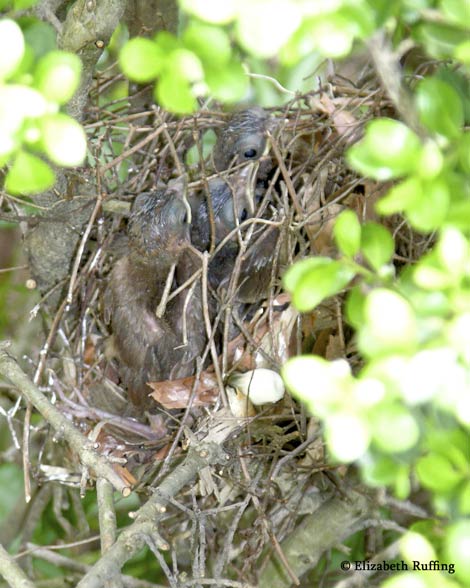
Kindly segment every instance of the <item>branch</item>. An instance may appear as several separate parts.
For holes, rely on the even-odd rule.
[[[7,343],[3,342],[0,346],[0,372],[19,389],[29,402],[33,405],[60,436],[64,437],[85,467],[91,469],[99,477],[105,478],[124,496],[128,496],[131,491],[130,487],[123,481],[106,458],[95,451],[93,443],[78,431],[75,427],[44,395],[31,381],[21,369],[14,358],[6,352]]]
[[[30,555],[35,558],[44,560],[59,568],[60,568],[81,574],[85,574],[91,569],[90,565],[83,563],[76,558],[70,558],[62,555],[50,549],[44,548],[32,543],[28,543],[27,546],[30,551]],[[143,580],[136,579],[126,575],[121,575],[120,578],[122,581],[125,588],[166,588],[166,586]],[[64,549],[67,547],[60,547]]]
[[[96,483],[99,517],[99,523],[101,543],[101,552],[104,553],[110,549],[116,540],[116,514],[114,506],[114,496],[113,489],[107,480],[100,478]],[[114,579],[110,580],[105,584],[106,588],[123,588],[123,584],[120,576],[116,576]]]
[[[337,496],[328,500],[312,514],[307,516],[297,528],[281,544],[282,551],[290,566],[299,577],[316,566],[321,556],[328,550],[339,544],[357,530],[357,524],[371,516],[372,507],[370,499],[357,492],[350,492],[347,501],[342,496]],[[258,583],[259,588],[289,588],[292,584],[292,580],[273,554],[268,564],[262,573]]]
[[[4,548],[0,544],[0,573],[5,579],[11,588],[35,588],[35,586],[28,578],[24,572]]]
[[[416,116],[410,93],[402,84],[402,71],[397,54],[393,52],[392,48],[383,31],[379,31],[369,40],[369,48],[376,71],[389,97],[403,120],[408,126],[419,134],[420,130]]]
[[[184,487],[195,479],[200,471],[209,466],[226,461],[228,457],[222,450],[221,445],[228,435],[239,427],[235,419],[227,419],[228,413],[221,411],[215,415],[219,417],[215,420],[203,442],[195,442],[184,461],[173,470],[163,481],[145,505],[141,507],[135,515],[135,522],[124,530],[111,548],[107,551],[78,584],[76,588],[101,588],[105,581],[117,574],[124,564],[144,548],[147,542],[152,543],[162,550],[170,549],[167,543],[158,533],[158,522],[166,510],[166,506],[170,500],[180,492]]]
[[[97,62],[123,15],[127,0],[77,0],[69,11],[63,25],[62,32],[58,39],[59,48],[75,53],[82,59],[83,67],[81,86],[68,105],[69,113],[78,120],[82,120],[87,103],[94,70]]]
[[[58,45],[60,49],[75,53],[81,58],[83,66],[81,84],[68,106],[68,113],[79,121],[83,120],[88,102],[96,64],[121,19],[126,4],[126,0],[77,0],[69,10],[63,23],[56,23],[56,28],[60,29],[58,36]],[[27,232],[26,243],[30,268],[41,292],[45,293],[69,275],[71,261],[79,241],[82,228],[89,218],[89,213],[78,217],[71,213],[64,216],[69,220],[62,223],[40,222],[36,228]],[[67,172],[59,168],[56,172],[56,184],[53,190],[34,196],[34,202],[43,206],[50,207],[57,203],[57,194],[64,197],[69,191],[69,179],[74,175],[74,171]],[[63,2],[51,0],[50,2],[41,1],[40,8],[51,23],[58,19],[53,12]],[[77,173],[76,180],[83,183],[73,187],[73,193],[90,191],[91,185],[86,183],[87,178],[83,178]],[[52,309],[56,308],[61,295],[60,291],[49,298],[47,306]],[[63,211],[75,206],[74,201],[62,203]],[[50,214],[60,212],[56,207]]]

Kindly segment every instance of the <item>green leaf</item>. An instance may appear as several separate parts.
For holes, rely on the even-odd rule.
[[[50,24],[40,21],[33,21],[24,31],[25,42],[30,46],[34,53],[34,56],[38,59],[42,57],[48,53],[57,49],[57,43],[56,41],[57,33]]]
[[[361,290],[361,286],[354,286],[348,294],[345,307],[347,320],[354,328],[359,329],[364,324],[365,316],[365,297]]]
[[[455,574],[464,585],[468,585],[468,578],[470,578],[470,559],[468,556],[468,547],[470,543],[470,520],[462,520],[455,523],[448,528],[445,539],[445,555],[448,561],[455,564]]]
[[[231,47],[229,38],[226,32],[221,28],[198,22],[192,21],[184,32],[183,37],[183,42],[186,48],[192,51],[205,63],[214,67],[221,67],[229,61],[231,56]]]
[[[369,222],[364,225],[362,229],[361,246],[362,253],[367,261],[373,269],[378,270],[385,264],[391,261],[395,248],[395,244],[393,239],[388,230],[380,224]]]
[[[350,53],[354,39],[355,33],[355,28],[352,21],[345,15],[339,11],[334,13],[330,13],[313,19],[310,33],[315,42],[315,47],[324,57],[338,58],[346,56]]]
[[[419,231],[426,233],[432,231],[441,227],[447,215],[449,208],[450,198],[449,187],[445,177],[422,182],[422,187],[421,191],[405,209],[406,215],[412,226]]]
[[[419,263],[414,269],[413,274],[413,280],[419,287],[430,291],[443,290],[451,286],[455,283],[453,275],[449,274],[443,267],[435,251],[434,251],[421,259]]]
[[[166,56],[155,42],[149,39],[137,37],[127,42],[122,49],[119,55],[119,64],[124,74],[130,79],[140,83],[146,83],[155,80],[161,72]]]
[[[62,113],[46,116],[41,119],[40,124],[42,132],[42,142],[47,155],[55,163],[62,166],[71,167],[77,166],[82,164],[85,158],[87,145],[85,132],[79,123],[72,118]]]
[[[399,470],[397,475],[394,481],[393,487],[395,496],[402,500],[406,499],[410,495],[411,489],[411,484],[410,475],[407,466],[402,466]]]
[[[308,55],[312,55],[316,50],[316,44],[314,36],[312,33],[312,25],[315,21],[315,19],[304,19],[299,27],[288,40],[286,44],[282,48],[279,55],[281,62],[288,67],[294,67],[302,59]]]
[[[440,0],[439,5],[445,17],[451,22],[464,28],[469,29],[470,27],[470,6],[467,0]]]
[[[466,132],[462,137],[459,143],[459,159],[463,170],[468,174],[470,174],[470,132]]]
[[[461,490],[459,494],[459,511],[463,514],[470,515],[470,482],[466,482]]]
[[[455,59],[461,62],[466,65],[470,65],[470,40],[462,42],[455,47],[454,51],[454,55]]]
[[[417,135],[402,123],[391,119],[383,118],[371,122],[367,125],[364,138],[349,149],[347,153],[347,162],[355,169],[363,174],[382,181],[400,177],[409,174],[417,168],[422,152],[422,145]]]
[[[446,222],[458,228],[463,231],[467,231],[470,230],[470,201],[459,201],[457,202],[451,201],[446,219]]]
[[[308,273],[308,271],[312,270],[318,267],[326,266],[333,261],[327,257],[310,257],[302,260],[296,263],[288,269],[283,278],[283,283],[286,290],[293,292],[302,277]]]
[[[8,172],[5,181],[5,190],[13,194],[30,194],[39,193],[53,187],[55,180],[55,176],[51,168],[47,164],[37,157],[21,150],[16,157],[12,166]]]
[[[373,432],[373,437],[375,446],[386,453],[401,453],[412,449],[418,441],[419,437],[419,428],[416,421],[408,410],[401,406],[396,405],[392,406],[384,406],[374,412],[372,420]]]
[[[37,0],[14,0],[13,4],[14,8],[14,10],[24,10],[29,8],[33,6],[37,3]]]
[[[420,120],[429,130],[448,137],[453,138],[458,137],[464,124],[463,106],[459,94],[447,83],[437,78],[429,78],[420,82],[416,91],[416,103]]]
[[[69,101],[79,86],[82,66],[81,60],[75,54],[58,51],[53,51],[41,58],[35,70],[34,83],[36,88],[48,99],[59,104],[63,104]]]
[[[287,361],[281,371],[282,377],[293,394],[297,396],[308,407],[311,412],[324,417],[329,416],[336,411],[338,406],[348,390],[352,378],[349,364],[343,360],[329,362],[317,356],[304,355],[295,357]]]
[[[179,48],[172,52],[168,57],[165,66],[165,74],[166,76],[170,75],[178,78],[187,80],[189,82],[196,82],[202,80],[203,76],[203,69],[202,64],[198,57],[193,52],[186,49]]]
[[[443,266],[449,273],[458,277],[463,277],[469,266],[470,260],[470,251],[469,242],[459,230],[453,227],[446,227],[443,231],[437,245],[436,250],[439,259]]]
[[[418,174],[424,179],[430,179],[434,178],[440,174],[444,165],[444,156],[438,145],[435,141],[428,140],[424,143],[422,152],[417,169]]]
[[[417,135],[404,124],[395,120],[383,118],[371,122],[367,127],[365,139],[367,147],[371,153],[375,152],[378,158],[377,160],[384,164],[388,164],[395,175],[403,173],[414,168],[416,156],[421,153],[422,145]]]
[[[413,309],[406,299],[391,290],[381,288],[377,288],[368,295],[365,304],[366,327],[359,332],[359,346],[364,353],[371,356],[394,352],[405,353],[415,348],[417,333],[416,317]]]
[[[412,565],[413,561],[430,561],[436,559],[436,553],[431,543],[422,535],[418,533],[409,531],[400,539],[400,551],[408,562],[408,563]]]
[[[397,476],[401,467],[397,462],[390,457],[382,454],[372,456],[361,466],[361,473],[364,481],[367,485],[375,487],[388,486],[392,484]]]
[[[338,12],[348,23],[348,25],[353,32],[355,37],[360,38],[365,38],[373,34],[376,27],[376,9],[369,7],[368,2],[353,3],[344,2]]]
[[[302,13],[298,4],[287,0],[258,0],[254,2],[243,3],[236,25],[235,30],[240,45],[250,53],[256,56],[266,58],[274,57],[299,26],[301,22]]]
[[[45,114],[48,107],[47,103],[42,94],[31,88],[17,84],[7,84],[0,87],[0,157],[8,156],[18,147],[21,141],[21,134],[22,128],[26,119],[33,119],[41,116]]]
[[[335,413],[327,418],[325,430],[325,438],[329,449],[334,457],[339,461],[343,463],[350,463],[362,457],[366,452],[369,446],[371,437],[369,428],[369,424],[365,418],[360,415],[347,412],[335,411]]]
[[[445,457],[436,453],[432,453],[421,458],[416,465],[416,472],[419,479],[424,487],[439,493],[450,491],[458,485],[462,478],[461,474],[456,471],[450,461]]]
[[[172,52],[182,48],[179,39],[177,38],[171,33],[167,31],[160,31],[155,35],[154,40],[160,52],[164,56],[169,56]]]
[[[220,69],[209,67],[206,70],[206,82],[214,98],[223,102],[232,103],[238,102],[245,98],[249,88],[248,79],[243,69],[242,64],[236,61],[232,61]]]
[[[284,281],[285,287],[293,294],[292,299],[294,304],[302,313],[312,309],[316,306],[323,300],[338,293],[348,284],[355,274],[353,270],[341,262],[331,260],[328,258],[318,258],[314,259],[310,259],[295,265],[289,269],[285,276]]]
[[[182,9],[185,11],[193,14],[202,20],[216,24],[226,24],[235,18],[239,8],[237,4],[237,0],[225,0],[222,2],[219,0],[180,0],[179,3]]]
[[[361,226],[356,214],[351,210],[345,210],[337,218],[334,226],[333,233],[337,246],[343,254],[349,257],[354,257],[359,251],[361,239]]]
[[[156,101],[163,107],[175,113],[179,113],[183,114],[195,111],[198,106],[190,85],[186,79],[173,75],[169,72],[165,72],[157,83],[155,95]]]
[[[422,185],[420,179],[414,176],[412,176],[391,188],[383,198],[378,201],[375,208],[379,214],[388,215],[394,214],[403,210],[411,206],[413,202],[421,197],[422,193]]]
[[[0,20],[0,82],[7,79],[13,74],[20,63],[24,54],[25,46],[23,34],[17,23],[9,19]]]
[[[440,59],[451,58],[459,44],[468,40],[468,32],[452,25],[428,22],[421,24],[415,28],[413,35],[418,43],[423,44],[429,54],[433,57]]]

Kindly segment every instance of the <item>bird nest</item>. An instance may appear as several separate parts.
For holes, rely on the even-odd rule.
[[[201,477],[198,489],[178,497],[179,503],[163,520],[163,531],[171,528],[182,569],[186,555],[196,543],[221,556],[218,565],[236,570],[237,577],[253,579],[260,554],[286,537],[301,517],[313,512],[339,482],[325,458],[318,425],[287,393],[278,403],[237,409],[227,398],[227,377],[263,366],[277,372],[289,356],[310,352],[329,359],[346,358],[354,367],[360,364],[353,337],[343,317],[342,295],[329,300],[312,312],[300,316],[281,287],[284,268],[304,257],[336,254],[331,230],[335,217],[346,208],[354,209],[362,220],[376,220],[374,204],[388,187],[359,177],[348,166],[344,157],[347,147],[359,138],[365,123],[378,116],[394,116],[394,109],[372,74],[360,87],[338,76],[316,92],[298,96],[282,107],[269,109],[268,147],[260,162],[269,161],[269,176],[262,188],[265,204],[254,216],[263,231],[276,227],[279,237],[271,252],[272,266],[266,290],[257,302],[251,302],[242,317],[233,312],[237,280],[228,278],[224,292],[206,292],[202,300],[216,299],[215,311],[200,316],[208,341],[190,376],[151,383],[151,404],[139,413],[129,402],[118,372],[120,367],[109,342],[112,333],[103,318],[103,295],[111,270],[128,249],[126,230],[131,204],[139,193],[156,189],[184,175],[189,193],[202,189],[220,171],[211,170],[211,142],[230,117],[225,111],[204,109],[192,116],[176,117],[155,107],[142,108],[144,90],[132,97],[130,104],[112,103],[91,110],[85,123],[95,163],[89,185],[97,186],[99,195],[77,253],[71,305],[64,304],[53,325],[65,350],[60,360],[50,357],[43,360],[49,374],[49,382],[61,411],[76,423],[116,465],[120,474],[144,493],[184,457],[188,443],[199,436],[202,427],[233,421],[225,447],[233,459],[215,474]],[[394,261],[398,266],[414,261],[426,246],[401,219],[391,217],[386,221],[398,244]],[[256,222],[249,218],[239,226],[241,252],[232,272],[239,272],[245,252],[256,245],[245,238]],[[208,290],[207,268],[213,254],[209,249],[196,279]],[[194,511],[195,505],[206,512],[206,525],[196,525],[187,510]],[[170,280],[163,306],[170,303],[177,287]],[[73,464],[63,472],[63,481],[73,477]],[[42,466],[40,478],[52,479],[50,470]],[[229,314],[234,328],[220,329]],[[255,496],[254,511],[247,510],[249,498]],[[103,89],[94,96],[101,103]],[[184,335],[191,340],[190,327]]]

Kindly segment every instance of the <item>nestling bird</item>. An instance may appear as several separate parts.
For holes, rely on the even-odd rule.
[[[169,184],[166,190],[140,194],[134,202],[128,226],[129,252],[117,262],[110,276],[104,299],[105,317],[111,324],[114,346],[121,364],[121,376],[134,405],[145,405],[150,388],[145,384],[149,381],[156,381],[169,378],[186,361],[184,350],[178,349],[180,342],[178,335],[166,319],[157,317],[155,312],[163,292],[168,273],[189,243],[189,206],[185,196],[185,179],[179,179]]]
[[[217,171],[223,171],[228,169],[233,164],[239,164],[247,161],[259,159],[263,154],[265,150],[267,141],[266,133],[269,123],[269,116],[267,112],[260,107],[256,106],[234,113],[226,124],[218,133],[217,141],[213,151],[213,158],[214,166]]]
[[[272,160],[264,160],[256,164],[252,163],[209,182],[210,198],[213,210],[215,229],[215,244],[219,243],[242,222],[254,216],[256,204],[263,199],[268,184],[267,179],[272,169]],[[214,166],[220,171],[228,169],[230,165],[259,160],[265,153],[267,142],[267,130],[273,124],[266,111],[259,107],[253,107],[246,110],[236,112],[219,132],[213,155]],[[266,228],[258,225],[242,262],[238,282],[239,286],[236,301],[249,303],[257,302],[266,296],[269,287],[274,254],[280,231],[274,228]],[[214,289],[227,289],[232,275],[239,250],[239,241],[235,236],[212,258],[209,268],[209,282]],[[191,202],[194,219],[191,232],[192,243],[201,250],[207,249],[210,241],[209,204],[204,195],[199,195],[200,200],[197,206]]]
[[[264,164],[260,179],[259,160],[265,152],[267,143],[267,132],[270,122],[269,114],[260,107],[255,106],[241,111],[235,112],[218,134],[217,141],[213,151],[213,166],[220,172],[229,171],[209,181],[208,188],[210,197],[203,191],[192,197],[191,204],[194,220],[191,231],[192,244],[202,251],[208,248],[212,239],[216,246],[222,241],[244,221],[254,215],[256,202],[262,199],[266,188],[264,178],[269,170]],[[213,288],[217,289],[221,282],[230,277],[239,248],[239,240],[235,234],[211,260],[209,271],[209,281]],[[214,220],[215,235],[211,235],[210,212],[211,206]],[[230,166],[239,164],[247,162],[242,168],[230,172]]]
[[[240,249],[240,239],[244,236],[236,230],[244,221],[254,216],[256,202],[263,198],[266,189],[265,182],[259,178],[259,160],[265,152],[267,141],[266,131],[270,122],[268,114],[258,106],[234,114],[219,132],[213,155],[214,166],[220,173],[217,177],[210,179],[205,190],[198,190],[189,196],[192,213],[191,242],[201,252],[211,249],[211,245],[216,246],[216,252],[211,257],[208,269],[208,282],[213,290],[227,289]],[[188,335],[188,344],[194,358],[201,355],[207,343],[207,338],[203,319],[202,289],[200,281],[195,286],[188,303],[178,314],[180,330],[184,318]],[[201,260],[192,251],[185,251],[178,265],[177,280],[180,285],[190,278],[201,266]],[[250,275],[265,265],[263,259],[258,258],[249,265],[248,274],[242,274],[242,288],[246,294]],[[208,293],[207,301],[209,318],[213,319],[219,308],[217,300]],[[265,258],[272,256],[274,246],[268,250],[263,246],[260,250]],[[238,165],[245,161],[245,165],[230,171],[231,164]],[[265,280],[263,287],[270,283]],[[263,175],[268,169],[265,165]]]

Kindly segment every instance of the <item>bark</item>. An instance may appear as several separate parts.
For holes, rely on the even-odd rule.
[[[356,531],[360,522],[370,518],[373,510],[373,503],[369,498],[357,492],[350,492],[347,500],[340,496],[333,497],[312,514],[307,516],[295,529],[289,537],[281,543],[281,549],[290,568],[296,576],[300,577],[315,567],[322,555],[328,550],[339,544]],[[289,588],[293,583],[285,568],[274,553],[270,561],[264,570],[259,580],[259,588]]]

